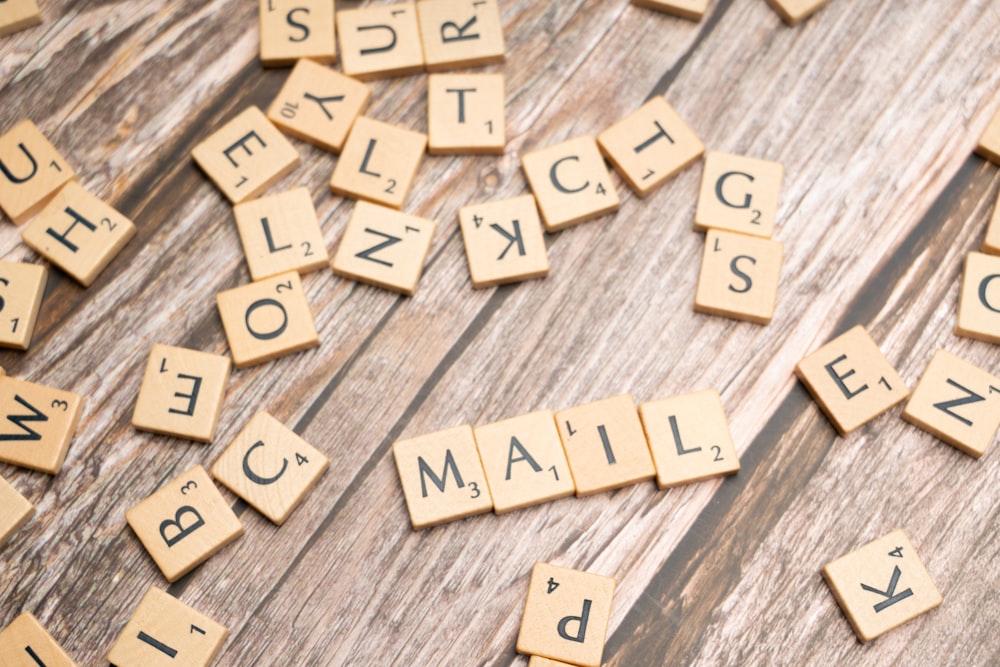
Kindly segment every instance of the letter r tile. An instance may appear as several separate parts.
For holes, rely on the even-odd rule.
[[[449,69],[473,67],[502,62],[504,58],[505,48],[498,0],[421,0],[417,5],[417,13],[427,70],[433,72]]]

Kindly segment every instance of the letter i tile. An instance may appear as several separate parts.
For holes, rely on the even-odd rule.
[[[0,633],[0,664],[4,667],[76,667],[76,664],[34,616],[27,611],[20,615]]]

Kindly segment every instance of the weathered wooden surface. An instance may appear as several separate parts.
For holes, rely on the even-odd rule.
[[[509,146],[504,157],[427,158],[405,209],[441,224],[417,296],[405,298],[318,272],[304,278],[321,337],[321,348],[233,374],[216,441],[209,447],[135,432],[129,422],[148,350],[155,341],[227,353],[213,295],[249,280],[229,206],[188,157],[192,146],[248,104],[268,105],[288,70],[262,70],[257,60],[256,2],[43,2],[44,25],[0,41],[0,130],[31,117],[75,166],[83,184],[137,222],[139,234],[94,285],[85,291],[54,269],[30,352],[0,352],[0,364],[14,375],[87,394],[85,414],[61,475],[51,477],[0,465],[1,473],[39,507],[39,514],[0,553],[0,626],[30,609],[81,664],[99,664],[149,585],[167,585],[124,521],[124,512],[192,464],[211,464],[254,411],[266,408],[331,457],[331,469],[285,526],[277,528],[228,494],[246,527],[245,536],[168,590],[231,629],[218,665],[524,665],[513,651],[531,564],[539,559],[613,576],[619,581],[606,656],[608,664],[995,664],[999,663],[1000,455],[997,445],[977,462],[902,421],[897,408],[847,438],[839,438],[791,373],[796,361],[839,331],[864,323],[912,387],[937,347],[945,347],[994,372],[1000,371],[1000,348],[952,335],[963,255],[979,246],[1000,182],[1000,169],[971,155],[976,140],[1000,101],[1000,11],[992,0],[834,0],[804,24],[788,29],[762,0],[718,0],[699,24],[632,7],[624,0],[502,1],[508,49],[507,74]],[[711,148],[781,161],[787,169],[776,236],[786,247],[776,319],[766,327],[695,314],[692,307],[704,236],[691,231],[700,167],[692,167],[642,202],[619,181],[621,212],[548,237],[553,272],[544,280],[482,291],[471,290],[457,223],[458,206],[525,192],[517,155],[572,136],[597,133],[654,94],[664,94]],[[567,499],[499,517],[486,515],[417,533],[411,532],[390,450],[393,440],[467,422],[483,423],[545,407],[559,409],[628,390],[640,401],[712,386],[721,390],[744,469],[734,478],[659,492],[649,483],[582,499]],[[946,598],[942,607],[864,647],[858,643],[818,573],[823,563],[897,527],[906,529]],[[296,141],[304,164],[277,187],[309,186],[330,248],[335,248],[352,206],[326,189],[335,158]],[[425,131],[424,76],[376,82],[370,116]],[[0,225],[0,257],[38,261],[7,222]]]

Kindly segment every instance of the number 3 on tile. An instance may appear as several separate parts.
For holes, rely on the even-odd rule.
[[[481,494],[481,492],[478,488],[477,482],[470,482],[469,485],[473,493],[472,492],[471,498],[474,499],[478,498]]]

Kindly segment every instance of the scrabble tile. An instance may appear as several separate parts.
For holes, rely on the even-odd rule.
[[[472,428],[467,424],[435,433],[397,441],[392,447],[413,529],[417,530],[466,517],[492,511],[493,503],[478,452]]]
[[[253,417],[212,467],[212,475],[221,483],[273,522],[281,526],[328,467],[329,459],[272,416],[261,411]]]
[[[15,33],[41,23],[42,17],[36,0],[5,0],[0,6],[0,37]]]
[[[1000,200],[996,205],[981,248],[982,252],[1000,256]]]
[[[313,144],[327,151],[339,153],[355,120],[367,107],[371,94],[369,86],[332,69],[308,60],[300,60],[295,66],[281,90],[269,107],[268,118],[285,133]]]
[[[976,153],[996,164],[1000,164],[1000,109],[994,115],[983,134],[980,138],[976,149]]]
[[[408,75],[424,71],[424,58],[421,44],[415,5],[410,1],[390,5],[372,6],[341,10],[336,13],[337,31],[340,39],[341,63],[345,74],[360,79]]]
[[[657,473],[657,484],[660,489],[722,476],[735,474],[740,468],[739,458],[733,443],[726,415],[718,391],[711,389],[644,403],[639,406],[639,414]]]
[[[959,301],[956,334],[993,343],[1000,343],[1000,257],[972,252],[967,256]]]
[[[717,230],[709,230],[706,236],[706,242],[695,300],[695,311],[763,324],[769,323],[775,311],[782,263],[783,246],[780,242]]]
[[[36,508],[2,477],[0,477],[0,548],[4,545],[10,538],[34,516]]]
[[[553,415],[549,410],[543,410],[474,428],[474,435],[493,501],[495,514],[500,514],[513,510],[573,495],[575,488]]]
[[[60,470],[81,417],[84,399],[74,393],[4,376],[0,381],[0,461],[51,474],[57,474]]]
[[[428,71],[432,72],[458,68],[471,67],[503,62],[505,53],[503,29],[497,0],[422,0],[416,4],[424,57]]]
[[[211,663],[226,639],[228,631],[225,627],[181,602],[164,591],[151,586],[123,630],[112,647],[108,660],[118,667],[204,667]]]
[[[252,279],[256,281],[293,271],[305,274],[325,266],[329,261],[322,230],[308,189],[303,187],[238,204],[233,209],[237,227]]]
[[[433,74],[428,77],[428,152],[433,155],[456,154],[503,154],[505,147],[505,84],[503,74]]]
[[[230,201],[235,204],[257,196],[298,166],[300,159],[297,151],[256,106],[250,106],[194,148],[192,154],[194,160]]]
[[[21,224],[36,213],[68,182],[75,179],[74,171],[54,147],[30,120],[23,120],[0,138],[0,207],[15,224]]]
[[[25,350],[29,347],[47,282],[47,269],[39,265],[0,260],[0,348],[8,348]]]
[[[695,21],[701,20],[707,8],[708,0],[632,0],[632,4],[670,14]]]
[[[903,411],[903,418],[975,458],[982,456],[993,441],[1000,425],[1000,379],[955,355],[940,349],[934,355]]]
[[[168,581],[173,583],[244,533],[241,523],[202,466],[198,465],[178,477],[126,512],[126,520]]]
[[[426,135],[401,128],[364,117],[359,117],[355,122],[331,177],[330,186],[334,193],[349,197],[367,200],[397,209],[402,208],[424,155],[427,143]]]
[[[583,136],[524,155],[521,159],[522,167],[540,208],[547,232],[554,232],[586,220],[617,210],[619,206],[619,198],[611,182],[610,176],[593,137]]]
[[[263,67],[277,67],[293,65],[298,59],[311,59],[318,62],[331,63],[336,59],[334,20],[334,0],[259,0],[260,38],[260,59]]]
[[[547,250],[534,198],[531,194],[506,200],[471,205],[460,208],[459,217],[472,283],[477,288],[547,276],[549,269]]]
[[[828,1],[826,0],[767,0],[772,9],[789,25],[794,25],[806,18],[817,10]]]
[[[85,287],[89,286],[135,235],[136,229],[133,222],[74,182],[68,182],[42,211],[22,232],[23,241],[42,256],[59,267]]]
[[[569,663],[553,660],[539,656],[531,656],[526,667],[572,667]]]
[[[656,96],[637,110],[598,135],[597,142],[602,153],[634,191],[642,198],[689,165],[698,160],[704,152],[704,144],[662,96]]]
[[[628,393],[556,412],[555,418],[575,484],[577,496],[584,496],[625,486],[654,478],[655,470],[648,445],[632,398]]]
[[[76,663],[71,658],[30,612],[23,612],[13,622],[0,632],[0,665],[7,667],[75,667]]]
[[[132,423],[135,429],[210,443],[214,436],[226,391],[231,365],[229,357],[155,343],[150,353],[133,414]]]
[[[766,238],[770,238],[774,230],[784,169],[780,163],[741,156],[708,151],[706,155],[695,219],[695,229],[701,231],[713,228]]]
[[[863,326],[858,325],[827,343],[803,359],[796,365],[795,372],[842,436],[848,434],[902,401],[910,394],[908,388]]]
[[[941,604],[942,597],[903,529],[895,531],[829,563],[822,568],[822,574],[861,642],[865,643]]]
[[[218,293],[216,299],[222,321],[236,368],[243,368],[314,347],[318,347],[319,341],[312,314],[298,273],[291,272]]]
[[[539,562],[532,569],[527,599],[517,641],[517,652],[525,654],[535,655],[584,667],[600,667],[602,659],[615,588],[615,580],[604,576]]]
[[[407,295],[412,295],[417,287],[431,243],[435,227],[435,222],[359,200],[355,207],[334,257],[332,267],[335,274],[354,280],[371,284]]]

